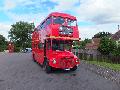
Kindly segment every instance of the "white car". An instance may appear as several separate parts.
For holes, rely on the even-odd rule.
[[[29,53],[33,50],[30,48],[26,48],[23,50],[21,50],[25,53]]]

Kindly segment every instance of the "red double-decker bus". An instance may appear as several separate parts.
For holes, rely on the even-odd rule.
[[[51,72],[53,68],[58,68],[66,70],[76,70],[78,65],[79,65],[80,61],[77,57],[77,56],[72,53],[72,46],[74,41],[79,41],[79,33],[77,24],[77,20],[76,17],[72,16],[68,14],[62,13],[54,12],[50,14],[49,15],[49,16],[39,25],[35,29],[32,35],[32,52],[33,60],[37,62],[42,65],[44,70],[46,70],[47,73]]]
[[[8,47],[9,53],[13,53],[14,51],[14,45],[11,41],[9,42],[8,43]]]

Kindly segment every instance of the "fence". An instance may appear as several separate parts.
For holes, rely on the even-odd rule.
[[[106,62],[111,63],[120,64],[120,56],[107,55],[95,54],[96,53],[92,54],[91,54],[83,52],[79,52],[79,50],[73,50],[73,53],[78,57],[83,60],[87,60],[91,61],[95,60],[101,62]]]

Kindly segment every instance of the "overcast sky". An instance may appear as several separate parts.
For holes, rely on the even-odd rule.
[[[117,25],[120,24],[120,0],[0,0],[0,34],[4,35],[7,39],[8,33],[8,32],[10,29],[12,24],[13,24],[18,21],[23,20],[21,21],[34,22],[36,27],[49,13],[54,12],[62,12],[70,14],[77,17],[78,21],[80,36],[83,39],[87,38],[91,38],[92,36],[98,32],[102,31],[114,33],[117,31]]]

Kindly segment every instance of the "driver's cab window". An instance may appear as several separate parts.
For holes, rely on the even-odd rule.
[[[58,43],[53,43],[52,46],[52,50],[59,50]]]
[[[62,51],[66,50],[67,51],[71,51],[71,47],[72,43],[71,41],[57,40],[53,40],[52,43],[52,50],[57,50]]]
[[[54,40],[52,42],[52,50],[59,50],[59,45],[58,41]]]
[[[63,51],[64,49],[64,42],[62,41],[57,40],[59,41],[55,40],[53,40],[52,43],[52,50],[58,50]]]

